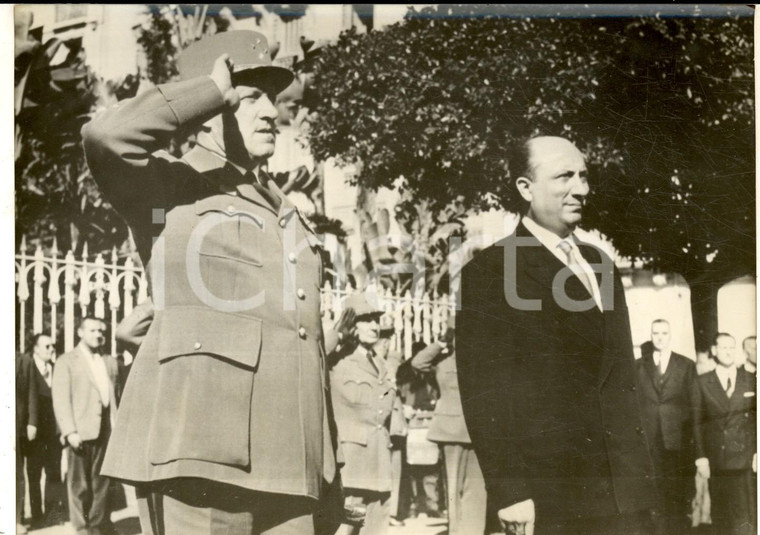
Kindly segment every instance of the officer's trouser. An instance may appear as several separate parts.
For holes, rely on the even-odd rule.
[[[484,533],[486,521],[486,512],[487,498],[484,480],[478,461],[473,450],[468,444],[444,444],[444,453],[446,470],[448,499],[449,535],[467,534],[480,535]]]
[[[390,517],[390,492],[385,492],[363,491],[356,489],[346,489],[346,504],[354,507],[363,505],[366,506],[366,515],[364,524],[361,528],[345,524],[341,525],[337,533],[340,535],[382,535],[387,533]]]
[[[201,482],[189,478],[182,483],[140,488],[136,491],[143,535],[314,535],[314,514],[315,501],[305,497],[250,491],[228,485]]]

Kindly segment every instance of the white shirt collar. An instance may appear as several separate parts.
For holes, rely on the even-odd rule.
[[[574,238],[574,236],[571,232],[567,237],[563,238],[538,224],[528,216],[523,216],[522,221],[526,228],[546,247],[555,254],[559,256],[563,263],[567,262],[562,252],[558,247],[560,242],[565,241],[569,243],[573,248],[577,248]]]
[[[716,365],[715,371],[725,391],[727,383],[728,378],[730,377],[732,386],[734,389],[736,384],[737,370],[736,366],[732,366],[727,368],[720,365]]]
[[[670,359],[672,353],[670,349],[665,349],[667,350],[661,352],[657,350],[654,350],[653,355],[654,360],[657,365],[664,369],[666,369]]]
[[[564,238],[541,226],[527,216],[522,216],[522,222],[528,231],[545,247],[566,266],[568,265],[568,256],[559,248],[559,244],[564,241],[570,245],[575,253],[576,261],[578,265],[575,269],[581,269],[586,275],[593,289],[592,296],[597,306],[600,310],[604,310],[599,287],[595,274],[579,250],[575,236],[572,232]]]
[[[48,362],[42,359],[37,357],[36,355],[32,355],[35,363],[40,371],[44,371],[47,367]]]

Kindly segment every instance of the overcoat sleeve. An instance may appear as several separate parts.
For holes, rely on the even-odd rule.
[[[128,350],[135,356],[153,320],[154,312],[152,300],[150,298],[134,308],[131,314],[122,320],[116,329],[115,336],[116,340],[126,345]]]
[[[695,456],[696,459],[707,457],[703,439],[704,417],[702,395],[699,377],[692,382],[691,395],[691,402],[693,429]]]
[[[98,115],[81,129],[86,158],[93,176],[105,195],[122,215],[132,222],[136,215],[150,214],[149,210],[162,207],[186,194],[193,176],[187,173],[187,166],[169,157],[163,158],[153,154],[168,146],[173,135],[199,127],[206,121],[222,112],[225,106],[223,98],[215,83],[207,75],[186,81],[157,86],[133,98],[122,102]]]
[[[532,497],[523,462],[519,455],[512,422],[513,398],[520,395],[513,381],[515,375],[514,364],[520,350],[517,320],[511,316],[504,300],[503,263],[503,247],[493,246],[464,266],[461,279],[461,306],[456,319],[456,335],[457,345],[456,358],[463,411],[474,449],[484,474],[489,497],[499,509]]]
[[[428,372],[432,371],[436,363],[437,359],[443,351],[441,347],[437,342],[433,342],[411,358],[411,366],[417,370],[423,372]]]

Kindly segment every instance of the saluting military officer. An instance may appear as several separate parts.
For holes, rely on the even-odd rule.
[[[390,516],[391,473],[391,420],[401,416],[402,408],[396,392],[394,379],[389,373],[384,359],[376,355],[373,348],[380,338],[379,320],[383,313],[371,305],[364,293],[356,293],[346,298],[345,307],[354,310],[356,323],[353,339],[337,350],[339,359],[330,372],[331,395],[340,442],[345,463],[341,470],[347,509],[366,506],[366,516],[362,527],[344,524],[339,531],[342,535],[370,535],[386,533]]]
[[[188,47],[179,58],[180,82],[160,85],[101,114],[82,130],[89,167],[104,194],[129,223],[150,282],[155,315],[136,356],[106,456],[102,473],[140,487],[142,533],[313,534],[313,510],[323,488],[335,475],[334,445],[329,431],[319,293],[321,266],[317,240],[291,204],[263,169],[275,142],[275,95],[293,80],[292,72],[272,65],[266,37],[254,31],[232,31],[211,36]],[[179,160],[160,150],[177,134],[197,131],[197,145]]]

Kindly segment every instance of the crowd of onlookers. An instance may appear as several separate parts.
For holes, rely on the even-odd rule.
[[[349,515],[359,520],[342,525],[343,533],[374,533],[419,515],[448,519],[449,533],[484,533],[488,519],[485,483],[464,422],[458,388],[453,324],[451,320],[441,339],[432,343],[414,342],[410,360],[389,347],[394,333],[363,293],[349,296],[344,313],[335,324],[325,324],[325,340],[333,409],[340,444],[341,482]],[[663,501],[657,526],[660,534],[682,533],[711,523],[716,533],[741,533],[756,525],[756,337],[743,339],[741,360],[733,335],[717,333],[708,359],[692,360],[671,350],[670,324],[662,319],[652,322],[651,340],[644,343],[636,367],[641,413]],[[25,465],[32,529],[71,520],[73,526],[96,525],[100,533],[113,532],[108,504],[109,480],[98,473],[110,431],[116,400],[126,378],[124,363],[101,354],[105,324],[97,318],[84,318],[78,330],[80,344],[57,360],[51,336],[35,334],[29,355],[19,355],[16,362],[18,530],[24,533],[24,469]],[[67,471],[64,484],[61,472],[62,451],[66,452]]]

